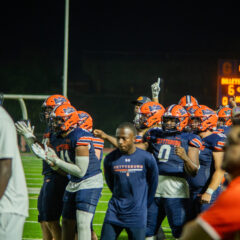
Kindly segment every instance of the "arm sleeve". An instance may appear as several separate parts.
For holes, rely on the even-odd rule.
[[[147,173],[148,191],[148,207],[150,206],[154,198],[155,194],[158,184],[158,167],[156,161],[152,155],[151,155],[149,159],[148,158],[146,165],[147,163]]]
[[[104,160],[104,174],[106,182],[108,186],[111,191],[112,193],[113,191],[113,178],[111,170],[111,167],[109,155],[107,155]]]
[[[56,159],[56,165],[63,170],[71,175],[81,178],[82,177],[86,174],[88,168],[89,162],[89,156],[76,156],[75,159],[75,164],[69,163],[66,162],[60,159]]]

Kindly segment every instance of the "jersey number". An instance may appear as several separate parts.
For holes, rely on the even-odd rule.
[[[168,145],[165,144],[161,146],[159,152],[158,156],[159,162],[167,162],[169,160],[169,156],[171,151],[171,147],[172,146]]]

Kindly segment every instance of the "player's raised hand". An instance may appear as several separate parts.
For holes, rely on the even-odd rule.
[[[101,139],[105,140],[107,136],[107,134],[103,131],[99,129],[94,129],[93,133],[95,137],[101,138]]]
[[[158,98],[160,90],[160,83],[161,79],[159,78],[157,79],[159,80],[151,85],[152,94],[152,98]]]
[[[27,121],[27,123],[24,121],[19,121],[15,123],[15,125],[16,129],[19,134],[24,136],[26,138],[36,138],[34,134],[34,126],[31,126],[31,125],[29,121]]]

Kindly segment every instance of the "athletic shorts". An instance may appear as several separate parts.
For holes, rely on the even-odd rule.
[[[22,240],[22,237],[24,224],[26,217],[21,215],[10,213],[0,213],[0,239],[3,240]]]
[[[38,212],[39,210],[38,220],[39,222],[46,221],[55,221],[59,220],[62,212],[63,202],[63,197],[65,189],[69,181],[67,177],[57,174],[53,174],[55,175],[48,175],[44,177],[44,182],[41,189],[40,194],[38,198]]]
[[[62,217],[68,219],[76,219],[76,210],[80,210],[88,212],[94,214],[100,197],[101,197],[102,188],[94,188],[92,189],[83,189],[76,192],[71,192],[65,191],[64,198],[63,197],[64,204],[63,208]]]

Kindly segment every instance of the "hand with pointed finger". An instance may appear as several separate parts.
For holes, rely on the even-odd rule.
[[[158,98],[160,90],[160,78],[157,79],[159,80],[151,85],[152,95],[153,98]]]

